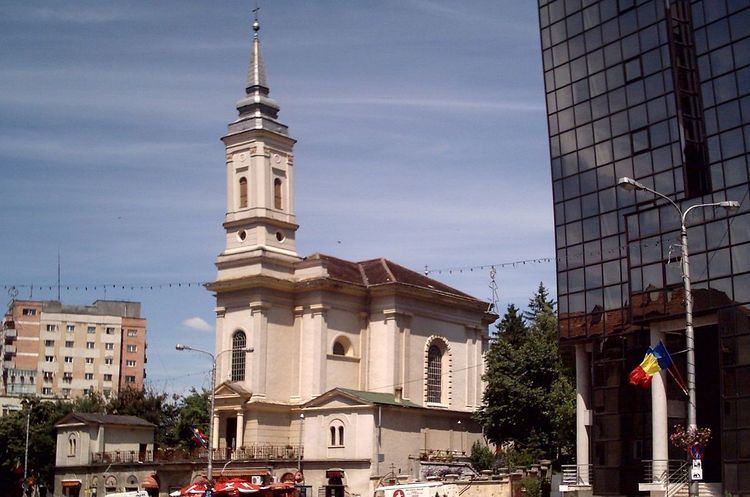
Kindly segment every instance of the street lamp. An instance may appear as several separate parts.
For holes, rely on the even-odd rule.
[[[29,438],[30,420],[30,416],[33,406],[30,400],[25,397],[21,402],[23,407],[27,408],[26,430],[25,443],[24,468],[24,493],[26,488],[27,483],[28,469],[28,460]]]
[[[721,207],[730,212],[736,211],[741,205],[736,201],[723,201],[711,203],[692,205],[683,211],[677,203],[667,196],[642,184],[634,179],[627,177],[622,177],[617,182],[618,186],[629,191],[646,191],[667,200],[678,212],[681,224],[680,228],[681,238],[681,265],[684,290],[686,321],[685,325],[688,401],[687,422],[689,431],[697,429],[696,412],[695,360],[693,318],[693,304],[691,290],[688,253],[688,236],[686,222],[688,213],[695,208]],[[689,493],[690,497],[698,497],[698,482],[690,480]]]
[[[229,352],[241,352],[250,353],[254,351],[253,347],[229,349],[221,351],[214,355],[213,353],[200,349],[179,343],[175,345],[175,349],[179,351],[189,350],[207,355],[212,359],[210,394],[210,411],[208,433],[207,479],[209,486],[212,479],[213,459],[212,455],[213,451],[212,442],[213,444],[213,419],[215,404],[215,383],[217,359],[223,354]]]

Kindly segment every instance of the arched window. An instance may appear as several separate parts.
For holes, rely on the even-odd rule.
[[[282,183],[281,179],[277,178],[274,181],[274,208],[281,210],[282,208]]]
[[[341,341],[337,340],[333,345],[333,355],[338,355],[342,356],[346,355],[346,347]]]
[[[344,436],[344,426],[342,421],[338,419],[334,419],[329,426],[330,440],[330,447],[343,447],[345,439]]]
[[[242,331],[238,330],[233,334],[232,341],[232,350],[231,377],[231,381],[245,381],[246,355],[246,334]]]
[[[434,403],[441,403],[442,399],[442,364],[443,352],[439,346],[433,344],[428,348],[427,367],[427,402]]]
[[[248,204],[248,193],[247,180],[245,177],[241,177],[239,181],[239,208],[247,208]]]
[[[69,438],[69,456],[74,456],[76,455],[77,443],[75,435],[71,435]]]

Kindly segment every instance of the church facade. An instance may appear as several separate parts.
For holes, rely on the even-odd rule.
[[[488,326],[496,317],[486,303],[384,258],[353,262],[318,253],[303,258],[297,253],[294,199],[294,140],[278,118],[279,106],[269,95],[256,20],[246,94],[237,104],[239,116],[222,139],[226,147],[227,213],[223,224],[227,245],[216,261],[217,277],[208,287],[216,295],[216,340],[217,378],[212,447],[233,461],[232,472],[254,467],[251,452],[263,446],[289,448],[289,468],[302,469],[306,483],[316,489],[340,483],[344,492],[366,495],[379,478],[390,472],[419,477],[419,462],[439,453],[450,457],[468,453],[473,442],[481,438],[481,429],[471,418],[482,399],[483,356],[488,344]]]

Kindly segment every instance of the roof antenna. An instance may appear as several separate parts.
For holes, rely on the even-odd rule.
[[[58,246],[57,268],[57,300],[61,302],[61,265],[60,250]]]

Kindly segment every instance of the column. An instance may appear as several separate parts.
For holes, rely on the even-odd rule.
[[[212,430],[212,439],[210,444],[213,449],[218,449],[219,433],[219,425],[220,419],[218,414],[214,414],[212,421],[213,425]]]
[[[236,417],[237,415],[236,438],[236,445],[237,449],[241,449],[244,445],[244,435],[245,431],[244,418],[244,409],[240,408],[237,412]]]
[[[589,452],[590,443],[589,436],[589,427],[592,423],[590,407],[591,399],[591,386],[590,382],[591,372],[590,356],[586,344],[576,344],[575,348],[576,366],[576,462],[578,470],[578,484],[590,485],[589,463],[590,465]]]
[[[653,482],[661,481],[665,473],[668,474],[668,451],[669,447],[668,436],[668,417],[665,372],[662,371],[653,376],[651,384],[652,416],[652,440]],[[654,345],[664,338],[664,333],[656,330],[652,329],[650,333],[650,341]]]
[[[328,349],[327,316],[328,306],[321,304],[315,304],[310,306],[310,312],[311,324],[313,335],[314,349],[310,352],[314,352],[313,367],[313,378],[314,384],[312,392],[314,396],[320,395],[329,389],[327,382],[327,355]]]
[[[218,355],[221,351],[227,348],[231,348],[231,337],[230,339],[230,345],[226,348],[225,343],[228,338],[224,332],[224,324],[226,312],[226,308],[222,306],[218,306],[214,309],[216,317],[215,344],[214,354],[217,355],[218,360],[216,365],[217,369],[216,374],[216,381],[219,385],[224,379],[229,377],[229,369],[228,371],[226,358]],[[231,354],[223,354],[226,356],[231,356]],[[216,384],[211,387],[215,388]]]

